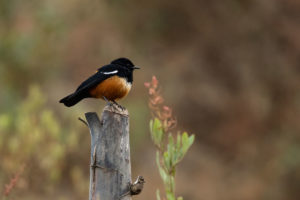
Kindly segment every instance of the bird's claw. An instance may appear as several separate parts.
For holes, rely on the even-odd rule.
[[[113,105],[104,95],[103,98],[107,104],[109,106],[113,106]]]
[[[112,101],[115,105],[123,111],[126,109],[126,108],[122,106],[115,101]]]

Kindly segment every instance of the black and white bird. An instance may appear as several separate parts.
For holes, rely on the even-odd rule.
[[[139,67],[135,66],[129,59],[125,58],[119,58],[114,60],[109,64],[102,67],[97,70],[95,74],[90,77],[79,85],[75,92],[65,97],[58,102],[62,103],[68,107],[72,106],[76,104],[80,101],[85,98],[100,98],[117,104],[116,100],[124,98],[129,92],[131,88],[133,80],[133,72],[135,69],[139,69]]]

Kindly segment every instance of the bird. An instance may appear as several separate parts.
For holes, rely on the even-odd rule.
[[[74,106],[83,99],[88,98],[99,98],[104,100],[111,105],[110,101],[111,102],[122,108],[124,108],[115,101],[124,98],[128,94],[131,89],[133,81],[133,71],[141,67],[136,66],[127,58],[119,58],[114,60],[109,64],[103,66],[97,70],[95,74],[91,76],[80,84],[74,93],[70,94],[58,101],[68,107]]]

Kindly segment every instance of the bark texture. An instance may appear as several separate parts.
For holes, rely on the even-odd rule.
[[[90,183],[89,200],[131,200],[131,195],[121,196],[129,191],[129,184],[131,181],[131,167],[130,156],[129,133],[129,120],[128,111],[117,109],[116,107],[107,105],[104,109],[100,121],[97,114],[93,112],[87,113],[85,115],[90,130],[91,138],[91,158]]]

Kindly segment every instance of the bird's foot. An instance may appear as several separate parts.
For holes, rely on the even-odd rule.
[[[119,108],[120,108],[123,112],[126,108],[117,103],[114,99],[112,102]]]
[[[112,104],[104,95],[103,98],[106,102],[108,104],[106,105],[113,106],[113,102]]]

